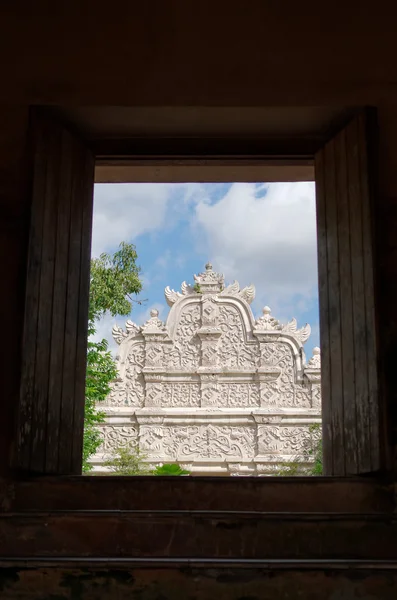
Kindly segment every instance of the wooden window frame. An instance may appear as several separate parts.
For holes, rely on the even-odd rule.
[[[261,180],[278,181],[293,181],[312,180],[313,164],[320,171],[322,157],[315,152],[319,149],[312,142],[299,144],[292,140],[277,141],[255,140],[249,143],[245,140],[209,140],[168,140],[165,145],[163,140],[146,140],[144,144],[137,140],[83,140],[93,156],[96,164],[96,182],[135,181],[181,181],[181,171],[187,170],[189,174],[185,180],[193,180],[225,181],[225,174],[240,168],[250,169],[250,176],[241,177],[240,181],[255,180],[258,172],[262,173]],[[369,461],[363,468],[357,468],[340,459],[341,453],[329,439],[329,427],[339,427],[331,415],[323,429],[325,439],[334,458],[325,462],[326,475],[346,476],[365,473],[380,474],[385,466],[385,453],[380,453],[373,462]],[[46,461],[43,467],[34,467],[31,461],[21,461],[22,452],[16,452],[13,466],[29,475],[36,474],[79,475],[79,462],[77,455],[82,443],[77,441],[73,445],[72,459],[59,468]],[[322,347],[323,343],[324,326],[329,331],[330,297],[329,274],[323,270],[320,274],[320,322],[322,326]],[[319,226],[326,232],[328,227],[327,219],[332,218],[324,212],[324,189],[331,184],[322,178],[320,184],[322,190],[316,200],[319,217]],[[329,336],[328,347],[322,349],[322,355],[326,357],[325,380],[322,397],[327,398],[332,380],[329,365],[331,359],[335,360],[336,352],[329,354]],[[329,238],[318,245],[320,259],[322,252],[332,252]],[[87,286],[88,273],[86,265],[80,276],[87,281],[79,280],[79,285]],[[372,243],[366,263],[373,265],[373,248]],[[30,415],[22,410],[19,414],[27,421]],[[74,409],[81,425],[81,410]],[[79,343],[80,361],[85,348]],[[364,111],[364,119],[368,123],[368,111]],[[26,389],[21,392],[22,405]],[[90,218],[90,205],[85,218]],[[80,384],[82,366],[79,362]],[[82,327],[81,311],[78,316]],[[243,147],[245,154],[238,154]],[[327,297],[327,309],[323,308]],[[19,420],[19,432],[23,428]],[[339,404],[337,397],[333,406]],[[86,292],[84,301],[89,301]],[[377,363],[371,363],[373,370]],[[380,403],[379,394],[375,400]],[[80,396],[82,387],[78,385]],[[79,397],[80,407],[83,399]],[[376,372],[373,381],[378,378]],[[259,152],[262,147],[266,152]],[[372,334],[376,337],[375,328]],[[333,306],[331,310],[339,310]],[[378,394],[377,388],[373,393]]]

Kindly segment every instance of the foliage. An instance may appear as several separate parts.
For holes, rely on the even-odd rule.
[[[89,319],[90,324],[98,320],[108,311],[113,316],[130,314],[133,300],[130,294],[137,294],[143,289],[139,278],[140,268],[136,265],[137,255],[134,245],[122,242],[118,251],[111,255],[104,253],[98,258],[91,259]]]
[[[312,444],[312,446],[308,452],[309,455],[313,457],[314,461],[313,465],[310,470],[310,475],[316,475],[314,476],[322,475],[323,471],[323,458],[322,439],[321,434],[316,435],[317,432],[320,432],[321,428],[321,424],[314,424],[310,426],[309,430],[311,434],[315,441]]]
[[[301,474],[299,461],[294,461],[296,462],[287,462],[281,463],[279,470],[276,473],[276,475],[281,476],[297,476]]]
[[[115,474],[127,476],[138,475],[150,475],[154,473],[144,462],[147,457],[147,455],[140,450],[138,446],[131,443],[120,447],[113,450],[110,457],[104,464],[112,470]]]
[[[199,283],[196,282],[195,284],[194,282],[193,289],[196,293],[201,294],[202,292],[201,288],[199,284]]]
[[[174,463],[175,464],[166,464],[158,465],[153,472],[154,475],[159,476],[172,476],[189,475],[190,472],[181,468],[178,464]]]
[[[160,464],[153,471],[145,462],[148,456],[139,449],[138,445],[131,443],[114,449],[108,459],[104,464],[108,467],[117,475],[129,476],[146,475],[171,476],[190,475],[189,471],[184,470],[177,464]]]
[[[91,455],[95,453],[101,442],[100,434],[97,425],[104,422],[104,413],[96,409],[96,402],[104,401],[110,390],[110,382],[117,376],[117,369],[113,358],[111,354],[107,349],[107,341],[103,340],[100,342],[88,342],[85,400],[84,432],[83,445],[83,472],[87,472],[90,470],[89,459]]]
[[[140,293],[142,287],[139,278],[140,269],[136,264],[137,254],[134,245],[122,242],[118,250],[112,255],[104,253],[99,257],[91,260],[88,336],[96,333],[95,323],[108,311],[113,316],[121,315],[126,316],[131,312],[133,300],[130,295]],[[101,442],[98,424],[104,421],[104,414],[96,409],[96,403],[103,401],[110,392],[110,384],[117,374],[115,362],[108,348],[107,341],[103,339],[98,342],[88,341],[86,384],[84,430],[83,451],[83,473],[90,470],[89,459],[96,451]]]

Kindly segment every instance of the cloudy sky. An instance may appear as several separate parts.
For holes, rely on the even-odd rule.
[[[142,268],[143,289],[139,299],[147,300],[143,306],[134,305],[130,318],[140,325],[147,319],[151,308],[156,307],[164,321],[168,311],[163,292],[166,286],[179,290],[182,281],[193,282],[193,274],[203,271],[205,263],[210,259],[215,270],[225,273],[226,282],[238,281],[243,286],[253,283],[256,288],[256,298],[252,305],[255,316],[259,316],[264,305],[270,305],[273,316],[284,322],[296,316],[300,327],[309,321],[313,332],[306,345],[306,354],[310,357],[313,347],[319,345],[316,232],[314,183],[245,183],[205,184],[189,183],[184,184],[99,184],[95,185],[92,256],[114,251],[122,240],[135,243],[138,255],[138,263]],[[107,337],[113,350],[111,330],[114,323],[124,324],[126,317],[115,319],[109,316],[99,324],[97,337]]]

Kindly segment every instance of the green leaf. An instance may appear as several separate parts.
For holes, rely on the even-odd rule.
[[[132,300],[131,295],[140,293],[142,286],[139,278],[140,268],[136,265],[137,253],[134,245],[122,242],[118,250],[112,255],[104,253],[100,257],[91,259],[89,312],[88,335],[92,337],[96,332],[95,323],[108,311],[114,316],[120,315],[124,316],[130,314],[132,307]],[[89,461],[90,457],[94,455],[101,444],[101,436],[99,426],[105,419],[105,414],[97,409],[97,404],[104,401],[111,390],[110,384],[117,377],[117,369],[115,361],[108,349],[108,342],[104,339],[96,343],[88,339],[85,399],[84,434],[83,447],[83,472],[89,472],[91,468]]]
[[[159,476],[172,476],[189,475],[190,472],[181,468],[178,464],[163,464],[165,465],[160,465],[156,467],[153,474]]]

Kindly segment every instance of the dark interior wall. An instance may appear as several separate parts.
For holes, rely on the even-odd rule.
[[[1,283],[0,301],[4,341],[2,352],[0,409],[2,413],[0,424],[0,474],[9,462],[9,452],[13,434],[15,408],[18,400],[24,300],[25,289],[24,282],[29,219],[28,169],[27,144],[28,107],[7,107],[0,110],[0,204],[1,208],[0,229]]]
[[[211,1],[154,0],[150,2],[118,2],[114,8],[107,2],[72,0],[66,4],[53,4],[43,1],[32,4],[25,2],[1,3],[1,54],[3,58],[1,96],[16,101],[65,104],[130,105],[252,106],[259,105],[305,105],[361,102],[364,93],[367,101],[391,93],[396,94],[397,68],[395,58],[395,21],[390,12],[390,2],[382,0],[374,7],[372,2],[350,3],[337,0],[327,7],[311,0],[303,3],[253,0],[243,5],[223,0]]]
[[[397,105],[391,102],[388,104],[381,104],[378,111],[379,127],[379,159],[377,204],[375,208],[376,248],[376,263],[378,279],[378,316],[381,387],[383,394],[383,400],[385,432],[390,441],[390,464],[394,466],[394,474],[397,470],[397,379],[396,375],[397,355],[397,244]]]
[[[2,209],[1,242],[3,269],[1,303],[3,342],[0,454],[5,459],[12,429],[10,419],[17,402],[22,334],[23,280],[25,267],[29,210],[29,172],[26,154],[28,107],[32,104],[123,106],[348,106],[371,105],[378,107],[380,127],[380,192],[377,203],[379,288],[382,295],[378,320],[385,377],[385,394],[391,407],[397,404],[397,390],[393,371],[397,356],[397,281],[395,229],[397,222],[397,50],[394,21],[387,2],[369,3],[351,4],[338,0],[327,10],[319,3],[273,2],[253,1],[242,4],[219,1],[185,2],[173,0],[135,3],[81,2],[74,0],[61,6],[44,2],[28,3],[3,3],[0,9],[0,54],[2,58],[0,94],[0,197]],[[397,423],[395,415],[388,423],[392,430]]]

